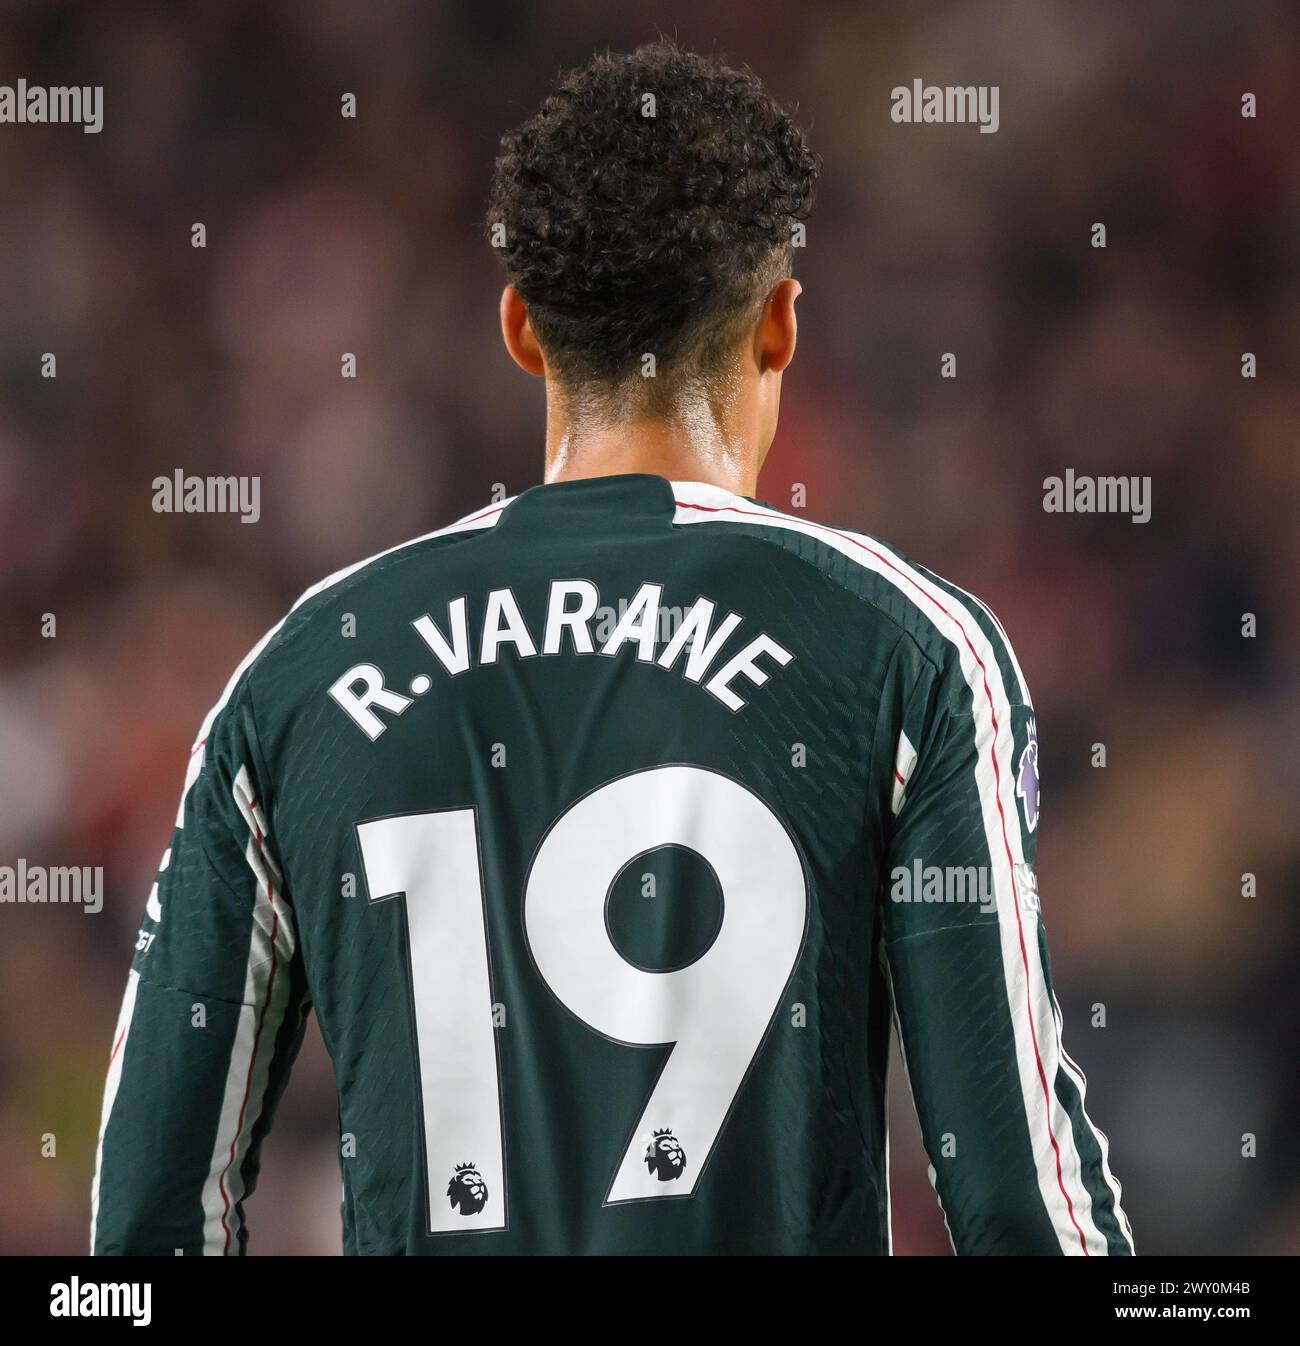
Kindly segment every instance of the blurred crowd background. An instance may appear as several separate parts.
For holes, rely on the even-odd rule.
[[[665,34],[751,65],[798,114],[825,162],[821,194],[800,256],[802,339],[760,496],[784,509],[802,482],[809,516],[878,534],[986,599],[1013,638],[1036,702],[1046,794],[1038,874],[1070,1050],[1089,1074],[1089,1111],[1108,1134],[1140,1252],[1300,1252],[1300,1169],[1292,1123],[1300,1111],[1298,566],[1300,153],[1295,115],[1300,21],[1287,0],[928,3],[608,3],[604,0],[200,0],[184,5],[6,2],[0,21],[0,83],[103,84],[104,130],[0,125],[0,862],[104,866],[105,910],[0,906],[0,1252],[82,1250],[103,1073],[139,916],[172,825],[191,737],[239,658],[306,586],[329,571],[540,480],[542,391],[511,366],[496,333],[499,268],[479,229],[497,136],[530,113],[560,69]],[[333,1078],[313,1030],[271,1137],[249,1219],[254,1253],[339,1251]],[[901,1072],[892,1095],[895,1249],[948,1253]],[[889,90],[913,80],[1001,88],[1001,129],[893,124]],[[261,519],[154,513],[152,479],[178,470],[262,477]],[[1065,472],[1151,476],[1152,520],[1044,513],[1043,478]],[[356,353],[359,378],[340,378],[342,352]],[[942,353],[957,354],[957,378],[940,378]]]

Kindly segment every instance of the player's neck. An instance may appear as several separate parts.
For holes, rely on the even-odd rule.
[[[628,473],[646,473],[672,479],[705,482],[744,496],[754,496],[762,454],[753,436],[739,431],[705,403],[693,405],[672,416],[636,418],[611,423],[608,419],[573,414],[560,399],[548,399],[545,482],[554,482]]]

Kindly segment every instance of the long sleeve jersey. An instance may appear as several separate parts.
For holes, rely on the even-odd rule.
[[[1063,1049],[1034,867],[1039,812],[1038,731],[1027,685],[1000,624],[981,603],[876,539],[787,514],[713,486],[633,475],[542,485],[335,575],[309,591],[244,661],[198,733],[174,834],[148,901],[113,1042],[93,1196],[96,1253],[241,1254],[261,1150],[312,1011],[337,1079],[344,1246],[349,1253],[885,1253],[890,1251],[886,1107],[891,1027],[895,1020],[944,1218],[958,1254],[1129,1255],[1133,1247],[1103,1138],[1084,1113],[1084,1079]]]

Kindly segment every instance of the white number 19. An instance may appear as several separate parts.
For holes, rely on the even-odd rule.
[[[802,945],[807,913],[806,881],[798,852],[780,820],[755,794],[729,778],[698,767],[674,764],[614,779],[576,802],[550,827],[534,858],[525,890],[525,930],[534,961],[553,994],[579,1021],[610,1039],[637,1046],[673,1044],[673,1049],[637,1121],[610,1184],[605,1203],[692,1194],[772,1018]],[[432,1233],[506,1228],[507,1195],[497,1054],[491,1015],[490,967],[474,810],[467,809],[389,817],[359,824],[358,834],[372,903],[405,893]],[[723,919],[711,947],[693,963],[672,971],[647,971],[630,964],[611,943],[605,920],[606,897],[618,873],[636,856],[668,845],[692,849],[713,867],[722,893]],[[679,1179],[663,1183],[643,1160],[655,1128],[669,1128],[691,1158]],[[481,1209],[450,1201],[442,1188],[458,1164],[472,1161],[489,1197]]]

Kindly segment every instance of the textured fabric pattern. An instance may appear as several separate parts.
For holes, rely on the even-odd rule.
[[[245,1201],[309,1011],[316,1012],[338,1081],[345,1248],[354,1253],[886,1253],[889,1246],[884,1104],[891,1016],[896,1013],[938,1192],[958,1252],[1128,1253],[1132,1248],[1101,1139],[1083,1113],[1082,1076],[1064,1055],[1032,872],[1038,803],[1034,713],[1009,644],[983,605],[874,540],[809,523],[713,488],[631,475],[540,487],[317,585],[244,664],[201,732],[169,856],[144,920],[110,1074],[96,1187],[95,1252],[238,1253],[246,1248]],[[900,900],[896,876],[971,869],[987,901]],[[632,807],[602,815],[613,781]],[[446,1134],[472,1143],[444,1165]],[[695,638],[672,640],[692,612]]]

